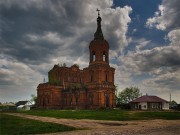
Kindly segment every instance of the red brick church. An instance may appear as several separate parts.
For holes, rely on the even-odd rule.
[[[49,82],[45,83],[39,84],[37,88],[37,102],[36,106],[39,108],[45,108],[64,109],[73,108],[77,109],[104,108],[111,108],[115,106],[115,92],[114,77],[115,69],[109,66],[109,46],[108,42],[104,39],[103,34],[101,28],[101,18],[98,11],[97,25],[97,29],[94,35],[94,39],[90,42],[89,47],[89,66],[81,70],[77,65],[73,65],[70,67],[55,65],[48,73]]]

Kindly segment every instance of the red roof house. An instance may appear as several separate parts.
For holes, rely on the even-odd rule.
[[[159,97],[150,95],[146,95],[142,96],[132,101],[131,102],[131,107],[132,109],[145,110],[168,110],[169,108],[169,102]]]

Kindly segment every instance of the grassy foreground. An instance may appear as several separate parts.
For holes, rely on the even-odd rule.
[[[56,132],[69,131],[76,130],[76,128],[62,125],[52,123],[36,121],[36,120],[25,119],[18,117],[2,114],[0,112],[0,134],[3,135],[23,135],[32,134],[49,133]]]
[[[36,110],[28,111],[24,112],[24,113],[32,115],[49,117],[62,118],[81,119],[87,119],[106,120],[114,120],[118,121],[135,120],[141,120],[154,119],[158,119],[175,120],[180,119],[180,112],[166,112],[162,111],[160,112],[156,111],[152,112],[142,111],[143,112],[135,111],[117,110],[113,110],[114,109],[110,110]]]

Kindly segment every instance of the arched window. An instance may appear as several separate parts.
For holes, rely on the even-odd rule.
[[[96,55],[94,51],[93,53],[93,61],[97,60],[96,59]]]
[[[106,55],[104,50],[103,55],[103,61],[106,61]]]

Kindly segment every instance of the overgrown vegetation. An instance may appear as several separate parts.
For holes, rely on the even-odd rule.
[[[119,121],[134,120],[138,120],[155,119],[165,119],[169,120],[180,119],[180,113],[178,112],[166,112],[162,111],[156,112],[149,112],[129,111],[123,110],[117,109],[119,110],[111,109],[106,109],[102,110],[35,110],[23,112],[32,115],[49,117],[62,118],[81,119],[87,119],[106,120],[112,120]]]
[[[58,132],[69,131],[76,130],[76,128],[62,125],[58,124],[50,123],[46,122],[42,122],[34,120],[24,119],[19,117],[11,116],[0,113],[0,134],[3,135],[19,135],[34,134],[47,133]]]
[[[37,96],[33,94],[31,94],[31,100],[30,98],[31,103],[34,103],[34,105],[37,101]]]

